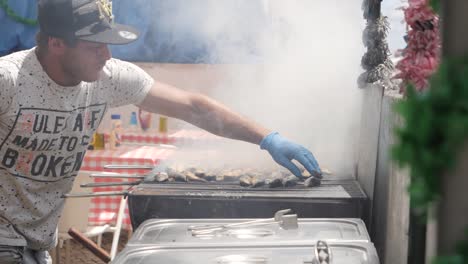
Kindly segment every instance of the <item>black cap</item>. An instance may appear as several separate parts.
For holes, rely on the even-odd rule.
[[[114,23],[114,17],[112,13],[112,3],[108,0],[39,0],[38,7],[38,18],[40,30],[45,33],[53,37],[72,39],[77,39],[100,43],[113,44],[126,44],[138,39],[138,31],[130,26],[118,24]]]

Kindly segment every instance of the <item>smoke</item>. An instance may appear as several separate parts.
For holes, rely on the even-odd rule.
[[[353,171],[359,134],[361,106],[361,91],[357,86],[357,78],[362,71],[360,61],[365,50],[361,40],[365,22],[362,16],[361,0],[271,0],[255,1],[251,0],[235,1],[183,1],[183,6],[172,12],[167,21],[160,21],[159,28],[164,27],[168,31],[182,28],[195,39],[202,40],[208,51],[200,60],[227,64],[228,73],[210,95],[236,111],[310,149],[322,166],[339,175],[350,175]],[[214,164],[236,164],[256,166],[276,166],[268,154],[255,145],[226,140],[216,144],[221,154],[206,159],[208,168]]]

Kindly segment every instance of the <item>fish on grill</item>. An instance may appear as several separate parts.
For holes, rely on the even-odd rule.
[[[276,178],[272,179],[267,179],[267,184],[269,188],[274,188],[283,187],[283,183],[282,178]]]
[[[197,176],[196,174],[191,171],[184,171],[186,172],[182,174],[185,174],[188,180],[188,181],[195,182],[206,182],[208,181],[202,178]]]
[[[239,178],[245,174],[241,169],[236,169],[232,170],[222,170],[221,173],[225,179],[232,178]]]
[[[240,186],[247,187],[251,187],[252,185],[252,177],[245,175],[243,177],[242,175],[239,179]]]
[[[167,170],[168,178],[169,176],[169,181],[176,182],[187,182],[187,176],[176,170],[172,168],[168,168]]]
[[[263,179],[261,179],[257,177],[252,177],[251,183],[252,183],[251,187],[256,188],[264,186],[267,184],[265,180]]]
[[[154,180],[157,182],[164,182],[169,180],[169,175],[166,173],[157,173],[155,176]]]
[[[203,170],[198,168],[199,169],[189,169],[195,176],[203,180],[200,181],[206,180],[204,181],[216,181],[216,173],[208,171]]]
[[[282,179],[282,183],[284,187],[291,187],[296,186],[299,181],[299,180],[296,176],[292,175],[291,176],[285,177]]]
[[[265,170],[249,168],[241,169],[230,169],[204,170],[199,168],[193,167],[184,168],[180,166],[176,166],[167,168],[168,181],[185,182],[197,182],[201,183],[210,182],[223,182],[238,183],[241,187],[256,188],[263,187],[272,188],[293,187],[297,185],[301,185],[307,187],[316,187],[321,184],[322,176],[321,174],[313,175],[303,168],[301,169],[302,179],[295,176],[285,169],[269,170]],[[324,174],[329,174],[328,170],[323,170]],[[166,179],[162,179],[161,181],[166,181]]]
[[[217,181],[217,177],[216,174],[205,174],[203,175],[205,176],[201,177],[207,181],[211,181],[209,182],[216,181]]]
[[[304,182],[304,186],[309,187],[316,187],[320,185],[321,183],[321,179],[319,179],[315,177],[311,177],[307,178]]]

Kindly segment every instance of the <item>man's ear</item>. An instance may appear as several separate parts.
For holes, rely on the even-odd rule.
[[[54,53],[52,54],[60,55],[64,53],[65,51],[66,45],[63,39],[53,37],[49,37],[48,42],[48,48],[49,52]]]

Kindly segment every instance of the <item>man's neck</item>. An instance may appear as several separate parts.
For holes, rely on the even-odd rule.
[[[67,87],[68,86],[75,86],[77,85],[82,81],[67,77],[68,75],[64,71],[59,61],[51,55],[46,52],[41,52],[36,46],[35,52],[37,59],[41,65],[44,71],[49,77],[51,79],[56,83],[61,86]]]

